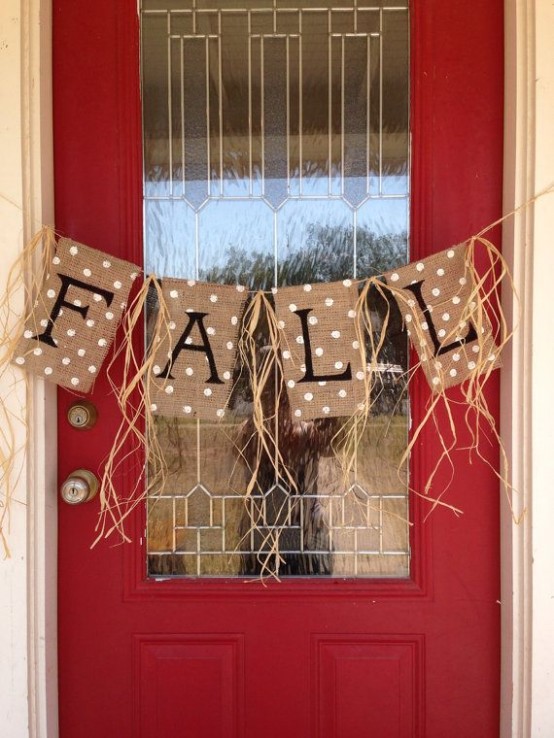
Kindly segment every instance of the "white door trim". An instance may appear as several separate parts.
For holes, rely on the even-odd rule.
[[[28,533],[28,596],[29,630],[28,634],[30,735],[37,738],[51,738],[58,735],[57,633],[57,412],[55,387],[34,378],[28,389],[28,422],[32,432],[29,445],[27,498],[29,502]],[[23,188],[25,214],[24,227],[25,239],[33,235],[41,224],[54,225],[54,194],[52,104],[52,45],[51,0],[22,0],[22,16],[23,62],[22,69],[23,135],[22,160],[24,169]]]
[[[511,263],[521,306],[520,327],[514,339],[503,375],[502,414],[502,433],[511,461],[514,485],[519,491],[518,507],[527,509],[524,521],[515,526],[505,508],[502,523],[502,673],[503,691],[501,736],[529,737],[554,735],[554,703],[551,694],[554,671],[554,579],[551,572],[554,559],[554,495],[552,490],[554,475],[554,402],[551,388],[554,353],[551,319],[548,306],[553,290],[554,260],[554,193],[538,200],[505,224],[503,236],[505,254]],[[506,213],[529,200],[554,182],[554,48],[552,41],[554,6],[549,0],[506,0],[506,45],[504,199]]]
[[[30,377],[26,383],[20,370],[14,370],[1,377],[0,392],[15,414],[25,421],[29,429],[27,444],[19,454],[16,469],[21,472],[14,490],[9,540],[12,557],[0,562],[0,723],[11,738],[54,738],[58,734],[57,681],[56,482],[56,423],[55,388]],[[51,0],[2,0],[0,7],[0,105],[2,121],[0,132],[0,289],[4,288],[9,267],[18,256],[22,247],[44,222],[53,224],[52,95],[51,84]],[[24,444],[25,436],[22,423],[16,423],[17,444]]]
[[[503,254],[510,264],[520,302],[516,304],[507,290],[503,296],[503,305],[513,324],[519,321],[519,327],[506,353],[501,378],[501,434],[510,463],[513,485],[517,491],[513,496],[514,514],[518,516],[528,504],[531,487],[530,462],[531,451],[530,422],[530,398],[528,372],[532,360],[530,303],[532,291],[532,212],[526,209],[505,222],[503,229]],[[505,500],[501,500],[501,578],[502,624],[501,677],[502,691],[500,736],[530,736],[530,699],[531,695],[529,633],[531,623],[530,570],[530,516],[526,515],[519,524],[515,524]],[[530,46],[533,40],[530,36],[533,20],[529,4],[505,0],[505,105],[504,158],[504,213],[510,212],[532,197],[534,187],[531,132],[527,112],[532,104],[534,66]]]

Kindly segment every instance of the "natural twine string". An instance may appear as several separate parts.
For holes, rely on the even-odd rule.
[[[117,399],[122,418],[112,449],[104,465],[100,496],[101,508],[95,543],[117,531],[126,542],[125,521],[132,512],[150,493],[164,489],[167,469],[150,412],[152,352],[137,356],[133,341],[133,332],[142,321],[148,290],[155,289],[160,308],[156,317],[155,336],[169,330],[160,283],[154,276],[148,276],[129,308],[123,323],[124,339],[116,349],[107,371],[112,389]],[[13,493],[22,471],[29,436],[25,413],[13,410],[11,399],[20,383],[28,383],[27,375],[9,365],[26,320],[32,320],[34,303],[38,297],[54,252],[57,232],[51,227],[43,226],[24,248],[9,272],[0,306],[1,347],[0,376],[11,389],[0,401],[0,540],[7,558],[10,554],[8,541]],[[263,454],[273,459],[277,476],[285,474],[289,483],[295,484],[280,455],[278,438],[271,435],[271,419],[277,416],[279,397],[277,393],[273,411],[268,416],[263,412],[262,394],[280,359],[279,328],[272,320],[273,311],[268,301],[268,292],[256,291],[245,313],[244,329],[239,348],[242,364],[248,368],[254,396],[254,421],[258,463]],[[514,333],[500,307],[499,286],[507,278],[511,291],[515,290],[506,262],[493,244],[483,237],[487,232],[530,207],[545,195],[554,192],[554,182],[513,210],[485,227],[468,241],[468,262],[474,281],[477,309],[470,317],[479,325],[484,311],[493,308],[498,321],[497,343],[501,351]],[[364,285],[360,293],[357,330],[360,338],[368,334],[370,348],[368,356],[364,340],[359,340],[364,362],[369,368],[365,382],[365,405],[334,435],[333,444],[347,480],[354,465],[357,442],[370,417],[372,389],[380,374],[376,370],[377,357],[384,341],[390,317],[388,309],[376,342],[367,300],[368,291],[373,287],[383,296],[387,293],[404,300],[395,288],[376,277],[355,281]],[[506,493],[512,512],[511,495],[515,492],[510,483],[507,455],[486,400],[484,389],[493,367],[477,362],[477,368],[462,387],[462,401],[466,408],[464,420],[472,438],[468,448],[493,469]],[[449,484],[432,497],[430,492],[439,469],[446,463],[453,469],[452,453],[458,444],[458,434],[451,407],[459,403],[440,391],[432,395],[421,421],[412,434],[398,468],[400,474],[427,424],[432,421],[437,429],[442,451],[428,478],[423,492],[412,489],[413,494],[431,503],[430,513],[438,505],[445,505],[457,514],[462,512],[443,500]],[[140,450],[148,449],[148,475],[145,466],[138,476],[129,496],[122,501],[116,487],[119,472]],[[272,358],[258,366],[254,332],[264,312],[268,323]],[[483,427],[488,430],[500,449],[500,469],[495,469],[480,450]],[[262,572],[278,577],[278,572],[269,570],[267,561],[280,560],[278,540],[266,541],[269,551]],[[482,246],[489,257],[489,266],[480,276],[475,268],[475,246]],[[444,407],[448,421],[449,440],[438,426],[437,408]],[[251,470],[246,497],[256,488],[257,464]],[[123,357],[122,378],[113,379],[114,365]],[[420,363],[409,368],[405,380],[409,385]],[[16,311],[16,296],[24,295],[24,311]],[[1,193],[0,198],[22,212],[22,207]],[[7,379],[8,369],[14,378]],[[17,445],[22,432],[24,440]]]

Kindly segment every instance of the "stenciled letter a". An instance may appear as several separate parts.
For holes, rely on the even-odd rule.
[[[175,379],[171,372],[180,353],[185,350],[200,352],[205,353],[210,370],[210,375],[206,382],[212,384],[224,384],[224,382],[219,378],[213,352],[206,329],[203,322],[208,313],[196,312],[192,311],[187,313],[189,320],[181,336],[173,349],[172,354],[166,365],[162,371],[158,376],[160,378]],[[196,324],[202,340],[201,344],[186,343],[192,330]]]

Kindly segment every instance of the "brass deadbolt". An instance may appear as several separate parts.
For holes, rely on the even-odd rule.
[[[68,421],[73,428],[80,429],[87,429],[91,428],[95,425],[97,418],[97,411],[95,406],[88,401],[84,400],[73,403],[69,408],[67,414]]]

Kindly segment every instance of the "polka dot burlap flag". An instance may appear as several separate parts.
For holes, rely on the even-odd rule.
[[[213,420],[218,420],[225,416],[225,409],[233,383],[232,377],[243,310],[248,293],[245,287],[210,284],[177,279],[163,279],[162,292],[167,312],[167,325],[163,326],[161,335],[154,337],[155,351],[150,394],[151,410],[156,414]]]
[[[15,349],[13,360],[15,364],[59,385],[84,393],[89,391],[105,359],[125,309],[132,284],[141,271],[137,266],[66,238],[61,238],[58,243],[45,283],[35,304],[32,316],[26,323],[24,332]]]
[[[384,277],[394,294],[412,343],[418,354],[425,374],[432,389],[437,392],[458,384],[471,377],[499,366],[498,351],[492,331],[492,327],[483,304],[475,287],[471,269],[466,258],[466,245],[462,244],[417,262],[413,262],[404,267],[387,273]]]
[[[351,416],[364,401],[366,374],[361,350],[356,318],[357,287],[349,280],[341,282],[282,288],[274,291],[277,321],[282,334],[282,361],[285,381],[293,417],[300,419]]]

